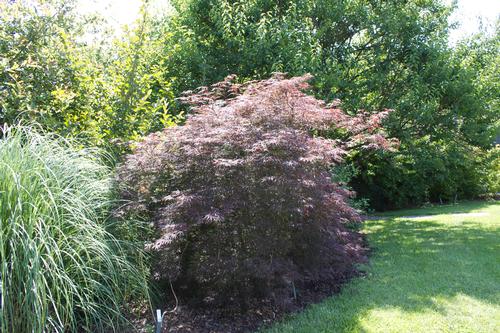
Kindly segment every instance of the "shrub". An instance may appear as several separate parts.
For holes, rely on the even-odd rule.
[[[335,107],[328,107],[322,102],[304,93],[309,76],[287,79],[277,73],[272,79],[235,85],[233,75],[222,82],[183,97],[182,101],[192,105],[194,113],[184,125],[152,134],[143,141],[118,170],[118,179],[124,198],[132,202],[119,213],[141,213],[153,222],[159,235],[147,246],[155,255],[154,275],[161,280],[170,280],[185,294],[195,298],[244,305],[252,297],[284,300],[290,291],[340,280],[351,274],[355,263],[362,261],[365,250],[360,235],[346,227],[349,222],[360,222],[360,215],[346,203],[352,193],[333,181],[329,172],[331,166],[340,163],[347,150],[356,147],[361,149],[388,148],[392,143],[376,132],[387,111],[371,116],[350,117]],[[345,140],[326,139],[317,135],[335,132]]]
[[[470,199],[492,192],[495,175],[495,149],[485,150],[474,146],[460,140],[440,141],[434,141],[426,136],[414,140],[412,144],[402,143],[397,153],[385,152],[374,154],[368,158],[362,155],[354,160],[360,171],[354,178],[353,187],[360,196],[369,198],[371,206],[377,210],[395,209],[399,207],[412,207],[431,202],[452,202],[457,200]]]
[[[104,219],[110,203],[110,171],[98,162],[96,151],[76,151],[71,144],[61,139],[38,134],[29,128],[16,127],[5,130],[0,141],[0,297],[0,331],[5,332],[91,332],[115,329],[126,322],[121,312],[127,297],[144,291],[141,275],[127,260],[123,246],[105,230]]]
[[[483,172],[485,181],[483,186],[484,188],[483,192],[490,196],[498,198],[500,195],[500,145],[497,144],[496,146],[487,151],[485,155],[482,159],[483,163],[481,163],[485,165]]]
[[[156,23],[147,12],[147,3],[143,7],[136,26],[119,40],[112,41],[106,31],[108,25],[100,19],[79,13],[75,0],[36,1],[0,1],[0,127],[5,123],[11,125],[19,122],[36,122],[46,130],[68,137],[77,137],[115,153],[120,154],[128,149],[128,142],[182,120],[182,116],[174,110],[174,74],[168,73],[170,67],[165,64],[171,63],[170,52],[175,46],[167,42],[171,34],[156,27]],[[96,41],[88,42],[92,35]]]
[[[488,148],[498,128],[500,48],[499,28],[491,33],[480,33],[449,47],[448,34],[451,29],[448,18],[453,8],[438,0],[420,1],[387,1],[377,2],[350,0],[338,1],[318,0],[249,1],[205,0],[172,1],[179,14],[174,16],[184,30],[190,31],[195,38],[178,39],[191,50],[185,76],[194,77],[201,84],[213,83],[232,72],[249,79],[264,78],[276,70],[297,74],[312,72],[315,77],[313,84],[316,95],[323,99],[341,98],[345,112],[355,113],[357,109],[378,110],[383,106],[396,109],[386,123],[387,132],[400,140],[403,148],[396,153],[368,160],[364,153],[359,161],[353,161],[357,169],[368,170],[350,184],[360,194],[370,195],[373,209],[390,209],[412,205],[420,205],[429,200],[445,199],[470,193],[469,185],[483,181],[462,166],[475,164],[475,156],[467,151]],[[450,149],[450,142],[455,142],[458,149]],[[431,153],[426,152],[427,144],[432,145]]]

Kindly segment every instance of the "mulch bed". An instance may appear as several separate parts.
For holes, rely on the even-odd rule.
[[[291,294],[289,299],[285,300],[286,304],[276,304],[270,301],[255,301],[248,305],[248,309],[244,314],[238,311],[237,307],[227,307],[223,309],[212,306],[203,307],[186,304],[181,301],[176,306],[174,311],[167,312],[164,316],[162,333],[245,333],[254,332],[261,328],[269,326],[273,323],[283,319],[287,315],[299,312],[309,305],[320,302],[325,299],[338,293],[343,285],[354,277],[366,275],[364,271],[352,270],[348,276],[326,283],[316,284],[306,289],[300,289],[295,300]],[[154,332],[154,324],[152,320],[150,311],[144,306],[140,306],[143,310],[136,314],[132,320],[140,333]],[[368,263],[368,258],[373,249],[369,248],[366,239],[363,234],[363,241],[366,247],[365,258],[363,262]],[[175,304],[164,304],[161,309],[173,309]],[[231,313],[227,308],[233,309]]]
[[[291,298],[286,306],[278,306],[274,305],[270,302],[262,302],[251,304],[248,311],[243,314],[236,312],[231,313],[217,308],[206,308],[194,307],[186,305],[179,305],[174,312],[165,314],[163,324],[163,332],[174,333],[239,333],[254,332],[259,328],[268,326],[272,323],[281,319],[287,314],[297,312],[303,309],[310,304],[317,303],[328,297],[338,293],[342,284],[346,282],[347,278],[342,281],[337,281],[329,285],[316,286],[316,288],[309,290],[301,290],[300,297],[296,300]],[[362,273],[356,272],[349,279]]]

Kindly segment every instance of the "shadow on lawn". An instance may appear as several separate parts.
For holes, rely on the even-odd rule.
[[[400,288],[401,294],[387,294],[394,297],[381,300],[374,300],[373,304],[377,307],[382,306],[394,306],[399,307],[406,311],[418,311],[427,309],[434,304],[431,298],[438,296],[450,297],[463,294],[479,300],[487,301],[491,303],[499,303],[498,291],[495,287],[498,281],[499,270],[497,264],[500,247],[498,241],[500,234],[499,230],[487,229],[477,222],[470,222],[464,221],[455,226],[446,225],[430,221],[417,221],[389,219],[371,235],[372,243],[374,266],[377,270],[373,273],[376,279],[383,278],[382,284],[389,288]],[[402,302],[401,293],[405,296]]]
[[[310,308],[302,314],[295,316],[284,322],[284,326],[277,325],[272,332],[342,332],[349,331],[364,332],[360,320],[371,310],[381,310],[393,308],[406,313],[424,312],[429,310],[444,314],[446,310],[436,303],[435,298],[450,300],[458,295],[468,296],[482,302],[499,304],[498,279],[500,275],[498,264],[500,249],[498,241],[500,234],[499,229],[485,227],[477,222],[469,222],[465,219],[455,225],[437,223],[433,221],[392,219],[387,217],[383,222],[369,222],[370,235],[369,239],[372,246],[371,266],[366,277],[360,278],[348,284],[342,293]],[[475,204],[473,209],[479,209]]]

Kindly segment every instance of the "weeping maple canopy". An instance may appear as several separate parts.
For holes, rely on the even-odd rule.
[[[230,305],[234,299],[244,303],[249,298],[287,297],[290,286],[306,288],[318,283],[338,281],[351,274],[355,263],[363,260],[365,249],[360,235],[346,227],[347,223],[360,222],[360,215],[347,202],[352,193],[333,181],[330,173],[331,167],[340,163],[349,149],[388,149],[395,144],[380,132],[380,123],[389,110],[371,115],[349,116],[333,104],[329,105],[305,93],[310,75],[286,79],[284,74],[276,73],[271,79],[240,84],[235,83],[236,76],[229,76],[222,82],[184,94],[181,101],[192,106],[192,113],[184,125],[149,135],[117,170],[122,196],[131,203],[119,210],[120,214],[142,214],[155,224],[156,236],[148,246],[155,258],[154,274],[157,278],[171,280],[197,298],[217,300]],[[331,137],[337,132],[339,139],[324,138],[323,133]]]

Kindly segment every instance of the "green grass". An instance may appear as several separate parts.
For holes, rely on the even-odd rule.
[[[467,202],[456,205],[392,212],[381,214],[380,219],[367,221],[363,227],[372,248],[370,265],[366,267],[367,275],[353,280],[344,287],[341,293],[288,318],[264,332],[361,332],[365,333],[380,332],[387,333],[416,332],[483,332],[488,333],[500,331],[500,203]]]
[[[110,195],[111,175],[110,170],[102,165],[96,152],[76,150],[69,142],[59,138],[36,134],[31,128],[18,127],[7,131],[0,142],[0,331],[21,333],[62,332],[91,332],[120,331],[126,321],[122,313],[123,307],[129,297],[143,293],[145,288],[142,276],[128,260],[123,244],[114,238],[106,229],[106,218],[111,201]]]

